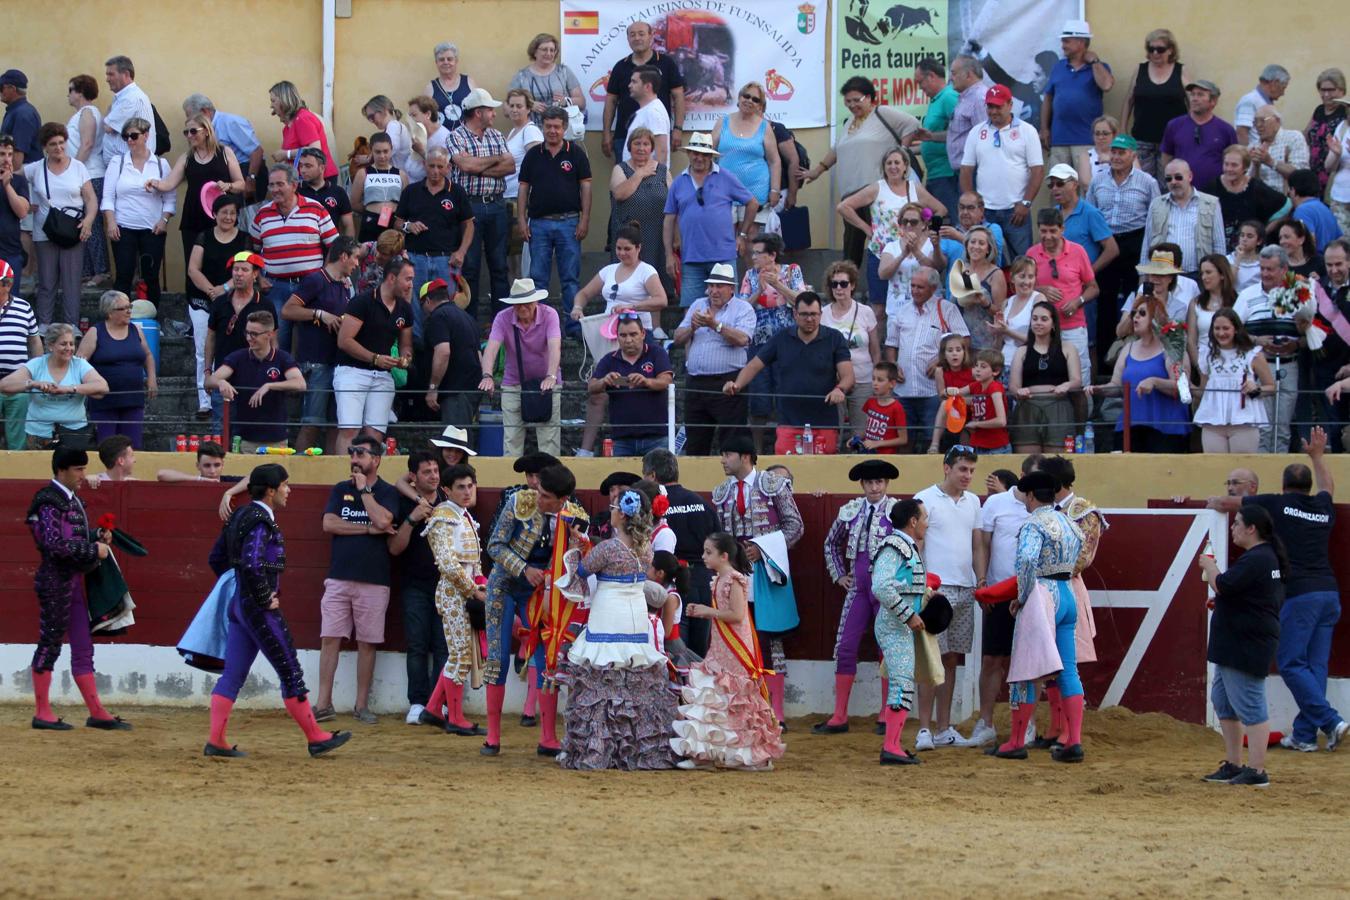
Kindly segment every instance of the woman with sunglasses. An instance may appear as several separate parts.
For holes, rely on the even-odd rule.
[[[642,238],[640,222],[632,221],[617,231],[613,250],[620,261],[602,268],[593,279],[576,294],[570,314],[572,320],[578,322],[585,316],[585,307],[595,297],[601,297],[605,304],[604,315],[635,314],[649,336],[653,330],[652,312],[658,313],[668,305],[668,299],[658,271],[650,264],[641,260]],[[587,394],[586,422],[578,456],[593,455],[599,428],[605,420],[609,397],[605,392]]]
[[[39,128],[38,139],[44,159],[24,164],[24,171],[29,187],[33,220],[32,238],[38,266],[38,282],[35,308],[41,330],[56,320],[71,324],[78,322],[83,268],[83,243],[89,239],[98,213],[98,200],[93,191],[90,177],[84,165],[69,155],[66,125],[49,121]],[[71,246],[63,246],[50,239],[46,231],[46,223],[51,214],[79,217],[78,241]],[[62,312],[57,316],[55,305],[58,285],[63,297]]]
[[[85,360],[75,357],[76,341],[72,327],[64,323],[54,323],[46,330],[46,354],[30,360],[0,381],[0,392],[8,396],[26,392],[30,397],[24,425],[28,450],[49,449],[60,431],[76,432],[85,438],[85,446],[91,446],[93,439],[87,417],[85,402],[87,397],[100,398],[108,393],[107,381]],[[78,441],[68,441],[69,446],[78,446]]]
[[[1138,143],[1138,163],[1141,170],[1161,180],[1163,169],[1159,148],[1167,122],[1187,114],[1188,108],[1183,70],[1175,37],[1169,29],[1161,28],[1150,31],[1145,40],[1146,61],[1140,64],[1127,89],[1125,106],[1121,122]]]
[[[879,320],[883,313],[889,318],[900,305],[912,300],[910,285],[914,272],[923,267],[931,268],[940,273],[946,270],[946,259],[939,246],[927,229],[922,207],[918,203],[909,202],[902,207],[897,218],[898,228],[896,235],[882,248],[876,273],[883,282],[890,281],[886,293],[868,297]]]
[[[762,209],[776,208],[780,202],[781,163],[776,140],[766,118],[766,91],[759,82],[749,82],[740,88],[736,112],[724,116],[714,126],[711,136],[713,147],[721,153],[719,165],[735,175],[754,197]]]
[[[1062,341],[1058,313],[1053,303],[1044,299],[1033,306],[1030,319],[1028,342],[1016,350],[1010,376],[1010,391],[1017,402],[1010,419],[1009,426],[1015,453],[1054,452],[1062,448],[1065,437],[1076,434],[1077,424],[1071,394],[1082,389],[1082,368],[1076,348]]]
[[[86,331],[78,347],[77,356],[89,362],[103,376],[109,387],[109,395],[88,402],[88,409],[100,442],[114,435],[121,435],[130,439],[134,448],[141,449],[146,398],[152,399],[157,395],[156,364],[142,330],[132,319],[132,302],[125,292],[115,290],[102,293],[99,304],[102,320]]]
[[[330,150],[326,131],[323,121],[309,109],[299,94],[294,84],[288,81],[281,81],[269,88],[269,103],[271,112],[282,124],[282,149],[272,154],[272,162],[295,162],[298,158],[300,150],[310,147],[322,150],[326,159],[324,175],[330,184],[337,184],[338,170],[334,155]]]
[[[871,308],[855,299],[854,295],[859,285],[859,269],[848,260],[837,260],[826,269],[825,279],[830,301],[821,311],[821,327],[833,328],[843,334],[848,345],[856,382],[847,397],[848,425],[855,437],[861,440],[865,435],[867,420],[864,406],[874,393],[872,379],[875,364],[881,360],[881,336],[876,316]]]
[[[1168,361],[1161,339],[1161,329],[1170,319],[1161,301],[1145,295],[1135,300],[1130,312],[1131,340],[1117,358],[1110,383],[1087,386],[1084,390],[1088,396],[1119,396],[1128,384],[1131,393],[1130,451],[1143,453],[1187,453],[1191,418],[1189,406],[1178,399],[1177,379]],[[1116,424],[1117,450],[1124,450],[1124,409]],[[1190,372],[1188,355],[1184,354],[1179,363],[1181,373]]]
[[[881,163],[882,178],[841,200],[835,209],[846,223],[867,235],[865,267],[869,299],[875,307],[886,294],[886,282],[878,273],[880,257],[887,244],[898,237],[901,211],[908,204],[919,204],[941,217],[947,213],[947,208],[923,186],[911,168],[908,154],[900,148],[893,148],[884,154]],[[869,210],[867,220],[860,214],[863,209]]]
[[[134,116],[124,123],[121,135],[128,146],[128,152],[108,162],[101,204],[107,234],[111,242],[116,269],[115,290],[129,296],[138,267],[146,286],[146,298],[157,306],[160,301],[160,270],[165,254],[165,240],[167,227],[176,210],[177,193],[162,193],[146,187],[167,174],[168,166],[163,159],[150,153],[145,137],[152,125],[144,119]]]
[[[213,226],[213,214],[202,206],[202,190],[210,182],[222,193],[244,194],[245,182],[240,166],[231,149],[218,142],[210,118],[201,113],[186,119],[183,135],[187,138],[189,149],[177,161],[167,178],[154,179],[146,183],[146,191],[155,190],[165,194],[175,191],[180,183],[186,181],[187,188],[180,223],[180,234],[184,259],[190,259],[192,250],[201,234]],[[190,278],[184,290],[190,289]]]

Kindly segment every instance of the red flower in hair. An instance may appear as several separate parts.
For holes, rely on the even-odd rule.
[[[682,568],[688,568],[688,562],[684,560],[679,560],[678,565]]]
[[[111,512],[107,512],[100,516],[97,522],[98,528],[103,530],[112,531],[116,526],[116,521],[115,514]]]
[[[669,510],[669,499],[664,495],[659,495],[652,501],[652,511],[654,518],[660,519]]]

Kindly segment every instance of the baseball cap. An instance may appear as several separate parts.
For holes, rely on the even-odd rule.
[[[1221,92],[1219,87],[1213,81],[1202,79],[1197,79],[1187,83],[1184,89],[1188,91],[1194,88],[1198,88],[1203,89],[1209,92],[1215,97],[1220,96]]]
[[[1012,94],[1009,88],[1003,85],[996,84],[986,91],[985,102],[988,105],[1006,105],[1012,101]]]
[[[448,283],[443,279],[437,278],[423,284],[419,291],[419,299],[425,299],[427,295],[433,291],[440,289],[444,289],[448,290]]]
[[[265,269],[265,261],[261,255],[247,251],[240,251],[233,256],[230,261],[230,269],[235,264],[243,262],[251,264],[255,269],[260,270]]]
[[[468,110],[483,107],[495,108],[501,106],[501,102],[494,100],[489,92],[484,88],[480,87],[470,91],[461,105],[461,109]]]
[[[0,280],[7,279],[13,279],[15,275],[14,271],[10,264],[4,260],[0,260]]]
[[[0,85],[12,85],[25,91],[28,87],[28,77],[20,70],[11,68],[0,74]]]
[[[1112,149],[1118,148],[1133,151],[1137,151],[1138,147],[1138,142],[1132,136],[1126,135],[1119,135],[1113,139],[1110,145]]]
[[[1071,165],[1060,163],[1053,166],[1048,173],[1047,178],[1065,180],[1078,180],[1078,175],[1077,170]]]

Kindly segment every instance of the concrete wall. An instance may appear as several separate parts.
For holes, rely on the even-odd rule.
[[[1102,507],[1145,508],[1148,500],[1185,495],[1201,498],[1222,492],[1226,475],[1233,467],[1248,466],[1258,474],[1263,489],[1278,491],[1282,468],[1296,457],[1288,456],[1098,454],[1074,457],[1080,491]],[[760,468],[782,462],[793,470],[797,492],[853,493],[857,487],[846,478],[849,467],[860,457],[765,457],[760,458]],[[346,457],[309,458],[292,456],[278,459],[287,467],[295,484],[332,484],[348,476]],[[941,460],[931,456],[893,456],[902,476],[890,486],[893,494],[912,494],[941,479]],[[566,459],[581,488],[595,488],[614,470],[640,471],[640,459]],[[44,453],[0,451],[0,471],[6,479],[50,478],[50,456]],[[718,457],[681,458],[681,482],[692,490],[709,491],[725,478]],[[512,471],[513,458],[478,457],[473,461],[483,487],[503,487],[522,482],[523,477]],[[194,472],[191,453],[137,453],[136,473],[150,480],[161,467]],[[974,491],[984,494],[983,477],[998,467],[1018,470],[1022,457],[1009,455],[981,460]],[[226,460],[226,474],[246,475],[259,461],[258,457],[231,455]],[[1334,477],[1343,485],[1350,484],[1350,455],[1327,457]],[[406,456],[385,460],[380,474],[391,481],[406,472]],[[89,470],[91,474],[103,469],[95,459]]]
[[[6,62],[24,70],[30,78],[30,98],[47,120],[64,121],[70,116],[65,90],[68,78],[83,72],[102,81],[102,61],[120,52],[137,62],[139,80],[175,133],[175,159],[185,142],[178,134],[181,99],[195,90],[209,94],[220,108],[250,117],[269,152],[279,147],[280,127],[268,112],[266,89],[278,80],[291,79],[314,110],[321,108],[321,1],[309,0],[280,4],[249,0],[221,0],[213,4],[172,4],[147,17],[144,5],[106,0],[83,0],[75,17],[24,16],[11,23],[9,45],[17,50]],[[367,126],[360,107],[372,94],[385,93],[400,105],[423,89],[434,72],[430,49],[442,39],[459,43],[463,70],[500,99],[513,73],[528,62],[523,49],[535,32],[560,30],[557,0],[351,0],[352,15],[336,23],[335,152],[343,156]],[[1255,75],[1266,62],[1279,61],[1294,74],[1289,96],[1281,104],[1290,127],[1302,128],[1317,100],[1313,79],[1321,69],[1342,60],[1336,29],[1321,27],[1337,8],[1328,0],[1317,0],[1281,10],[1277,17],[1258,4],[1227,5],[1216,21],[1217,4],[1136,0],[1126,3],[1086,0],[1086,12],[1098,36],[1093,46],[1115,69],[1120,85],[1107,97],[1107,111],[1120,115],[1130,73],[1143,57],[1143,35],[1163,24],[1176,32],[1189,71],[1216,81],[1224,90],[1219,115],[1230,116],[1237,98],[1255,85]],[[802,202],[812,207],[812,234],[818,247],[837,241],[831,185],[824,179],[802,192]],[[815,161],[829,148],[829,129],[806,129],[797,135]],[[179,243],[169,241],[169,286],[181,285],[182,265]],[[597,133],[587,139],[587,148],[597,166],[597,188],[608,180]],[[608,220],[607,190],[596,190],[595,223]],[[585,249],[601,249],[604,228],[593,228]],[[97,102],[106,110],[109,99],[105,90]],[[1245,36],[1237,46],[1229,36]]]

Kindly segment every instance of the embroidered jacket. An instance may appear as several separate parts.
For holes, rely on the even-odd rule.
[[[746,511],[742,516],[737,509],[737,478],[730,477],[712,491],[712,500],[723,528],[737,538],[755,537],[781,529],[788,547],[793,547],[801,538],[804,532],[803,520],[795,502],[789,482],[781,476],[770,472],[759,472],[745,497]]]
[[[441,575],[440,584],[452,593],[468,599],[477,589],[473,578],[481,572],[481,551],[477,523],[467,511],[450,502],[437,505],[423,531],[428,539]]]
[[[873,567],[874,581],[874,595],[882,608],[902,622],[906,622],[922,608],[922,602],[927,590],[927,576],[921,556],[910,537],[902,532],[893,532],[883,539],[874,557]]]
[[[495,523],[488,541],[488,554],[497,566],[514,577],[522,576],[531,554],[539,543],[551,539],[544,531],[549,518],[538,509],[538,496],[536,491],[526,488],[515,492]],[[586,511],[572,500],[564,502],[562,514],[573,517],[583,525],[588,521]]]
[[[1069,500],[1062,511],[1079,529],[1082,534],[1082,547],[1073,572],[1074,576],[1080,576],[1093,562],[1098,549],[1101,537],[1109,527],[1109,523],[1092,502],[1080,496],[1074,495]]]
[[[1048,505],[1034,510],[1019,529],[1015,567],[1018,586],[1018,604],[1025,603],[1038,578],[1054,575],[1072,575],[1082,549],[1083,539],[1082,533],[1065,514]]]
[[[890,512],[897,500],[885,496],[877,506],[871,525],[870,533],[866,533],[868,504],[865,498],[859,497],[851,500],[840,509],[824,540],[824,552],[827,569],[832,581],[837,581],[841,578],[852,573],[854,561],[860,556],[870,560],[877,554],[884,539],[891,533]]]
[[[54,483],[48,483],[36,492],[27,513],[26,520],[42,559],[40,566],[66,577],[89,572],[98,567],[99,559],[96,539],[91,531],[84,503],[77,497],[70,497]]]

